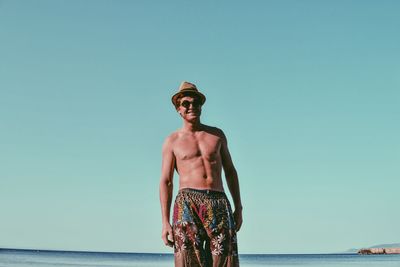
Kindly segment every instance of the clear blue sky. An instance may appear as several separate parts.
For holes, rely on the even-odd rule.
[[[161,146],[165,137],[180,126],[181,122],[170,101],[182,80],[194,82],[207,97],[202,119],[204,123],[220,127],[227,135],[232,156],[239,174],[244,208],[244,225],[239,234],[240,253],[308,253],[339,252],[349,248],[385,243],[400,242],[400,215],[398,211],[400,180],[400,34],[400,1],[394,1],[59,1],[18,1],[2,0],[0,8],[0,247],[139,252],[171,252],[161,241],[161,220],[158,193],[161,159]]]

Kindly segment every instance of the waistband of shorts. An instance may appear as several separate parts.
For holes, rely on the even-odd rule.
[[[211,190],[207,189],[203,189],[185,188],[181,188],[178,193],[191,193],[199,195],[202,195],[206,197],[214,197],[218,198],[219,197],[226,197],[226,196],[225,192],[221,191]]]

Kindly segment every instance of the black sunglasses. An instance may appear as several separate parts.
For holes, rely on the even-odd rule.
[[[197,100],[192,101],[194,102],[187,101],[189,100],[185,100],[183,101],[182,101],[180,105],[186,108],[189,108],[190,106],[191,105],[196,108],[201,106],[201,102]]]

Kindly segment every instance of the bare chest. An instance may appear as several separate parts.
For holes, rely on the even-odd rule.
[[[219,157],[220,153],[221,139],[217,136],[203,133],[203,134],[184,135],[177,140],[176,141],[174,148],[175,157],[179,160],[188,160],[197,158],[201,157],[210,161],[215,160]]]

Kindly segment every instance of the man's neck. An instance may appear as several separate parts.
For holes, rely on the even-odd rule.
[[[183,125],[182,130],[188,132],[194,132],[198,131],[202,129],[202,123],[201,125],[200,120],[198,120],[194,122],[184,121]]]

